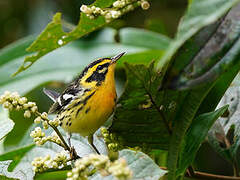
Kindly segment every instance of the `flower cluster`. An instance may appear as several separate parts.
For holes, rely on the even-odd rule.
[[[111,174],[117,178],[121,180],[125,180],[130,179],[132,175],[132,171],[127,167],[127,163],[124,159],[120,159],[113,162],[110,161],[108,157],[108,156],[103,155],[91,154],[90,155],[77,160],[75,163],[75,167],[69,172],[67,174],[68,177],[67,180],[72,180],[87,179],[87,178],[91,173],[90,167],[93,166],[102,174],[100,175],[106,176]]]
[[[115,138],[113,134],[110,134],[106,128],[101,128],[101,132],[105,142],[107,145],[108,149],[115,152],[119,150],[119,144],[117,143]]]
[[[32,162],[32,164],[34,172],[42,172],[47,170],[51,168],[57,168],[61,169],[63,167],[67,165],[67,163],[69,160],[65,151],[63,151],[61,152],[56,154],[55,158],[52,159],[50,155],[48,155],[44,157],[36,157]]]
[[[36,113],[38,111],[38,107],[37,107],[35,102],[28,102],[27,98],[25,97],[20,97],[20,95],[16,92],[10,93],[9,91],[5,91],[5,93],[4,94],[0,96],[0,104],[2,104],[4,108],[11,110],[15,109],[15,110],[19,111],[20,110],[24,110],[24,117],[26,118],[30,118],[32,114]]]
[[[35,141],[36,145],[40,146],[44,144],[48,141],[54,142],[55,143],[61,146],[65,146],[62,143],[61,139],[59,137],[56,133],[57,132],[53,132],[50,136],[45,136],[45,134],[40,127],[36,127],[30,134],[31,137],[34,138],[34,143]]]
[[[44,129],[48,129],[49,125],[56,127],[60,124],[60,121],[56,118],[52,120],[48,120],[48,114],[45,112],[42,113],[38,112],[38,108],[35,102],[28,102],[27,98],[26,97],[22,97],[16,92],[12,92],[11,94],[8,90],[2,95],[0,97],[0,104],[2,104],[4,108],[6,108],[10,110],[24,110],[24,116],[25,118],[29,118],[33,115],[37,116],[33,122],[37,124],[41,122]],[[34,142],[39,146],[44,144],[45,142],[50,141],[55,143],[61,146],[63,146],[62,142],[58,136],[55,132],[50,136],[45,137],[45,134],[40,127],[36,127],[34,131],[31,132],[30,136],[34,138]]]
[[[142,9],[147,10],[150,6],[149,2],[146,0],[118,0],[114,2],[112,8],[102,9],[98,7],[93,6],[89,7],[85,5],[82,5],[80,8],[81,11],[87,15],[90,19],[94,19],[96,17],[100,16],[104,16],[106,22],[109,22],[120,17],[122,15],[130,11],[135,10],[133,9],[141,5]]]

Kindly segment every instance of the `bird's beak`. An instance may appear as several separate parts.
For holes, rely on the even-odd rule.
[[[111,60],[111,64],[118,62],[116,61],[118,60],[126,53],[124,52],[121,53],[111,58],[112,62]]]

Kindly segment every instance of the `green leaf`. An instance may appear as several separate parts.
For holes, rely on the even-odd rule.
[[[15,75],[27,69],[28,68],[41,57],[50,52],[69,43],[70,42],[90,33],[91,32],[102,27],[107,24],[105,21],[104,17],[101,16],[95,19],[91,19],[86,16],[86,14],[82,13],[81,13],[79,22],[75,29],[74,29],[70,32],[64,32],[62,28],[61,17],[61,13],[56,13],[53,18],[53,19],[47,26],[39,36],[35,42],[27,49],[30,52],[35,52],[36,54],[29,56],[25,58],[24,62],[14,74]],[[93,4],[97,6],[97,7],[104,8],[111,6],[114,1],[115,0],[98,0]]]
[[[0,174],[5,176],[7,180],[8,179],[15,179],[13,180],[17,179],[21,180],[24,179],[28,179],[29,177],[27,173],[26,175],[26,171],[22,170],[24,171],[20,171],[8,172],[8,166],[10,165],[11,161],[0,161]]]
[[[123,158],[127,161],[128,166],[132,171],[133,172],[133,176],[132,180],[147,179],[155,180],[159,180],[162,177],[167,173],[167,171],[160,169],[157,164],[155,164],[153,160],[145,154],[141,152],[137,152],[129,150],[121,150],[118,157]],[[107,180],[111,180],[116,179],[112,177],[114,176],[103,177],[99,174],[97,174],[90,178],[92,180],[102,180],[100,179]]]
[[[115,43],[114,38],[115,31],[112,29],[106,29],[103,31],[101,31],[95,39],[91,40],[82,41],[74,42],[63,47],[45,56],[34,66],[20,74],[14,78],[10,77],[11,75],[18,67],[22,62],[25,56],[16,56],[12,59],[9,59],[4,65],[0,65],[1,69],[0,74],[1,77],[0,82],[0,94],[6,90],[17,91],[21,94],[24,94],[28,92],[41,84],[46,83],[52,81],[58,81],[69,82],[75,76],[88,64],[94,60],[100,57],[110,57],[115,55],[121,52],[128,52],[119,62],[119,66],[120,68],[124,61],[128,61],[132,63],[147,63],[162,56],[164,51],[162,50],[153,50],[149,48],[142,47],[138,47],[133,45],[129,45],[122,43]],[[0,59],[10,54],[0,54]],[[8,52],[14,51],[16,45],[13,45],[13,49],[8,48],[12,50]],[[137,53],[137,58],[133,58],[135,53]],[[23,46],[24,42],[23,43],[18,46]],[[18,50],[22,52],[22,48]],[[15,52],[18,54],[21,52]]]
[[[13,171],[13,170],[21,160],[27,152],[31,150],[34,146],[35,145],[27,145],[29,146],[22,147],[18,149],[16,149],[14,150],[0,155],[0,161],[12,160],[11,163],[8,168],[9,171]]]
[[[158,49],[165,50],[168,48],[170,41],[170,39],[163,35],[150,31],[141,29],[133,28],[123,28],[125,29],[120,29],[119,34],[120,38],[120,42],[127,45],[131,45],[153,49]]]
[[[240,135],[239,130],[240,126],[239,121],[239,94],[240,96],[239,86],[234,85],[236,83],[234,83],[233,82],[233,86],[229,87],[225,94],[221,100],[218,106],[220,106],[224,104],[229,104],[228,112],[225,116],[218,119],[218,120],[210,131],[208,135],[208,139],[210,144],[214,149],[214,150],[227,160],[234,166],[237,164],[239,167],[240,163],[238,156],[238,152],[240,145]]]
[[[160,69],[166,64],[168,64],[171,58],[172,57],[173,57],[176,52],[185,42],[202,28],[214,22],[218,19],[237,3],[240,1],[238,0],[231,0],[227,1],[223,0],[210,0],[212,1],[204,0],[196,0],[192,1],[187,10],[178,28],[178,30],[177,34],[175,38],[170,45],[168,50],[165,55],[158,63],[157,67]]]
[[[163,113],[158,110],[164,98],[162,93],[158,93],[157,88],[162,77],[158,73],[154,72],[153,63],[148,67],[141,65],[134,65],[126,64],[127,82],[124,92],[118,101],[118,104],[115,112],[114,117],[113,123],[110,129],[110,132],[116,134],[120,142],[124,146],[136,147],[134,146],[146,147],[156,149],[168,149],[169,134],[168,130],[164,121]]]
[[[57,170],[55,171],[42,173],[34,177],[35,180],[47,180],[45,179],[50,180],[65,180],[67,177],[67,172],[69,172],[69,170]]]
[[[225,106],[215,111],[203,114],[200,115],[194,119],[184,139],[185,143],[184,147],[180,153],[179,161],[178,174],[184,174],[185,171],[193,161],[198,150],[201,144],[204,140],[207,135],[209,130],[212,126],[215,121],[227,110],[228,106]]]
[[[33,42],[36,37],[34,36],[28,36],[28,37],[21,39],[7,46],[0,50],[0,66],[1,66],[6,63],[7,63],[12,60],[21,56],[26,55],[25,49]]]
[[[213,26],[213,28],[210,35],[205,35],[202,39],[200,35],[200,45],[198,48],[198,44],[194,44],[191,38],[187,43],[186,40],[197,32],[201,28],[203,24],[207,25],[211,22],[215,21],[238,1],[230,1],[224,2],[220,0],[215,0],[210,2],[200,1],[195,0],[191,3],[186,14],[183,19],[179,27],[179,31],[177,36],[171,45],[163,58],[159,63],[158,66],[159,67],[164,64],[174,55],[174,59],[172,59],[172,66],[168,73],[168,78],[165,77],[166,81],[173,79],[174,75],[179,75],[178,73],[185,70],[183,69],[193,58],[198,56],[198,49],[203,50],[199,48],[200,46],[205,50],[205,54],[210,52],[216,53],[215,49],[208,50],[207,46],[205,46],[207,41],[206,37],[214,36],[214,31],[218,26]],[[188,129],[191,125],[193,118],[198,114],[199,114],[198,110],[202,103],[205,99],[207,95],[214,86],[219,79],[223,77],[223,74],[219,73],[216,75],[211,83],[207,82],[200,87],[194,89],[181,92],[178,92],[177,110],[173,119],[174,120],[173,135],[171,139],[169,148],[168,165],[169,172],[168,177],[169,180],[176,179],[176,175],[177,165],[179,157],[179,153],[183,145],[185,135]],[[239,42],[236,42],[236,47],[234,43],[234,48],[230,49],[228,56],[225,56],[225,62],[230,62],[231,57],[230,56],[234,55],[234,60],[231,62],[237,62],[237,50],[239,46]],[[186,53],[179,59],[178,53],[183,49],[180,49],[177,53],[176,51],[185,41],[189,48],[192,43],[192,48],[188,49],[190,52],[193,51],[193,53]],[[234,67],[230,65],[229,67],[229,71],[233,71]],[[201,111],[201,113],[210,112],[206,107],[205,111]],[[229,77],[229,81],[234,78],[234,74],[233,76]],[[204,9],[205,5],[212,6]],[[215,34],[215,35],[220,37],[222,34]],[[225,88],[229,85],[228,84],[222,86]],[[207,60],[205,56],[202,61]],[[180,68],[176,64],[182,64],[181,65]],[[181,60],[184,56],[183,64]],[[197,22],[202,19],[201,23]],[[237,68],[239,71],[239,67],[237,64]],[[187,30],[186,27],[191,28]],[[217,102],[210,102],[214,104]],[[190,23],[191,27],[187,24]],[[185,34],[183,33],[185,29]],[[182,48],[184,49],[184,45]],[[173,70],[177,69],[177,71]]]
[[[8,113],[6,110],[2,110],[4,109],[0,107],[0,140],[1,140],[12,130],[14,126],[14,122],[10,119],[9,120]]]

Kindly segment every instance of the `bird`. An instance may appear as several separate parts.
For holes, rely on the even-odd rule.
[[[60,121],[60,126],[67,132],[69,145],[71,146],[70,138],[72,133],[77,133],[84,137],[88,137],[88,142],[98,154],[100,154],[98,150],[93,143],[93,136],[96,131],[105,123],[114,111],[116,103],[117,97],[115,85],[115,80],[114,75],[116,63],[126,52],[123,52],[111,58],[101,58],[94,61],[87,66],[85,68],[76,79],[71,82],[62,93],[47,89],[43,89],[44,93],[55,102],[53,104],[50,108],[48,114],[56,114],[56,118]]]

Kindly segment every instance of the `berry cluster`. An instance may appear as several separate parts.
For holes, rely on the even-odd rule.
[[[103,137],[105,142],[107,145],[108,149],[114,152],[117,152],[119,149],[119,145],[116,141],[116,139],[113,134],[110,134],[108,130],[105,128],[101,128],[101,133]]]
[[[50,155],[48,155],[45,157],[38,157],[33,160],[32,163],[33,168],[34,172],[43,172],[51,168],[60,169],[67,165],[67,163],[69,160],[65,151],[63,151],[61,152],[56,154],[55,158],[52,159]]]
[[[16,92],[11,93],[7,91],[2,95],[0,97],[0,104],[2,104],[4,108],[11,110],[15,110],[19,111],[20,110],[24,110],[24,116],[25,118],[29,118],[33,115],[37,116],[34,121],[34,123],[38,123],[37,124],[42,122],[42,125],[44,129],[48,129],[49,125],[53,127],[57,127],[60,123],[60,121],[56,118],[52,120],[48,119],[48,114],[45,112],[42,113],[38,112],[38,108],[35,102],[28,102],[27,98],[26,97],[22,97]],[[48,141],[54,142],[55,143],[61,146],[63,146],[62,142],[58,135],[54,132],[53,132],[51,136],[49,136],[45,137],[45,134],[40,127],[36,127],[34,131],[31,132],[30,136],[34,138],[34,142],[38,145],[42,145]]]
[[[56,133],[57,132],[51,132],[53,133],[49,136],[45,136],[45,134],[40,127],[36,127],[30,134],[30,136],[35,140],[33,141],[37,144],[36,145],[40,146],[44,144],[48,141],[53,142],[61,146],[65,146],[62,143],[61,139],[59,137]]]
[[[32,114],[36,113],[38,111],[38,107],[37,107],[35,102],[28,102],[28,101],[26,97],[20,97],[20,95],[16,92],[10,93],[9,91],[5,91],[5,93],[4,94],[0,96],[0,104],[2,104],[4,108],[11,110],[15,109],[15,110],[19,111],[20,110],[24,110],[24,117],[26,118],[30,118]]]
[[[103,155],[91,154],[90,155],[77,160],[76,159],[75,166],[70,173],[69,171],[67,174],[68,177],[67,180],[72,180],[87,179],[87,178],[91,172],[91,166],[93,166],[100,172],[102,176],[106,176],[111,174],[117,178],[117,179],[124,180],[130,179],[132,175],[132,171],[127,167],[127,162],[123,159],[119,159],[113,162],[110,161],[108,156]]]
[[[124,14],[135,9],[137,7],[141,6],[143,10],[147,10],[150,6],[149,2],[146,0],[118,0],[114,2],[111,8],[104,9],[94,6],[89,7],[85,5],[82,5],[80,8],[81,11],[86,14],[86,16],[90,18],[91,19],[93,19],[99,16],[103,16],[108,24],[110,22],[114,19],[116,19],[118,18]]]

